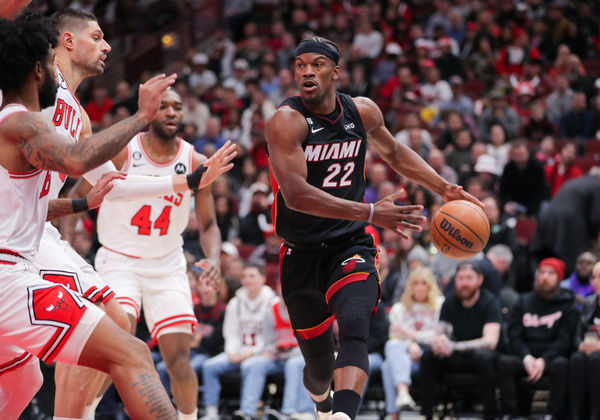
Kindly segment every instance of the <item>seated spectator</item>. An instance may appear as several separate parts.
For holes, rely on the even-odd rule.
[[[496,195],[499,189],[499,174],[503,173],[498,165],[496,159],[492,156],[485,154],[479,156],[473,168],[477,177],[481,182],[484,197],[491,194]]]
[[[417,128],[409,129],[408,140],[408,146],[414,151],[422,158],[427,161],[429,152],[429,147],[426,146],[423,138],[421,133],[422,133],[421,129]]]
[[[491,126],[495,124],[500,124],[505,130],[507,139],[514,139],[518,134],[519,122],[519,118],[516,112],[506,102],[505,92],[498,88],[496,88],[489,93],[489,105],[486,106],[479,118],[480,136],[483,141],[490,141]]]
[[[198,138],[193,143],[194,147],[197,152],[210,156],[217,150],[225,144],[226,140],[221,134],[221,125],[219,119],[215,117],[209,117],[206,122],[206,128],[205,133]]]
[[[473,115],[473,102],[468,96],[463,93],[463,81],[461,77],[455,74],[454,76],[450,77],[449,81],[452,92],[452,98],[449,100],[442,103],[439,108],[439,112],[434,119],[434,127],[439,122],[441,118],[445,117],[445,114],[452,110],[459,113],[465,117],[469,117]]]
[[[202,275],[202,269],[198,266],[192,265],[192,276],[191,287],[198,294],[199,302],[194,305],[194,311],[199,323],[192,337],[190,353],[190,364],[196,375],[201,376],[202,366],[205,361],[223,351],[223,323],[226,304],[220,299],[217,291],[214,287],[209,285]],[[166,364],[163,360],[156,364],[156,369],[167,392],[170,390],[170,382]]]
[[[87,113],[93,126],[98,126],[101,122],[103,117],[110,112],[113,107],[113,101],[108,95],[108,91],[106,87],[102,86],[96,86],[92,91],[92,100],[84,107]]]
[[[529,140],[538,143],[546,136],[551,136],[555,134],[555,129],[553,125],[549,120],[545,114],[544,105],[540,100],[536,100],[531,104],[530,111],[530,116],[529,120],[522,130],[523,136]]]
[[[249,419],[256,414],[258,403],[263,391],[266,373],[275,367],[274,357],[276,337],[272,307],[275,297],[274,291],[265,285],[266,278],[263,266],[247,264],[244,268],[241,280],[242,286],[228,304],[226,309],[223,330],[225,351],[205,362],[202,367],[204,383],[203,402],[206,409],[205,420],[217,420],[219,416],[218,409],[221,386],[219,376],[231,371],[241,371],[241,403],[238,416],[243,419]]]
[[[506,133],[503,126],[499,124],[494,124],[490,127],[489,140],[490,138],[490,143],[486,145],[486,154],[492,156],[496,162],[497,170],[496,175],[500,175],[509,159],[509,154],[510,146],[506,140]]]
[[[591,281],[593,272],[592,271],[597,260],[596,256],[591,252],[587,251],[580,254],[577,258],[575,264],[575,269],[572,274],[561,282],[561,287],[570,290],[574,293],[577,305],[580,306],[586,297],[594,293],[593,285]]]
[[[498,366],[502,413],[510,417],[525,414],[517,412],[519,407],[529,407],[523,401],[525,394],[517,391],[518,379],[525,377],[530,383],[536,383],[544,376],[551,378],[548,409],[553,419],[565,419],[567,414],[567,400],[568,358],[572,349],[575,329],[578,317],[572,292],[560,288],[560,280],[564,277],[565,265],[560,259],[548,258],[540,261],[535,281],[535,290],[521,295],[509,314],[508,337],[510,353],[500,356]]]
[[[403,124],[404,128],[395,134],[395,140],[404,144],[407,145],[410,143],[408,138],[410,129],[416,128],[421,130],[421,137],[423,141],[424,145],[430,148],[433,146],[431,135],[427,130],[421,127],[422,122],[418,114],[413,112],[409,112],[404,115]]]
[[[268,201],[269,187],[265,184],[261,182],[256,182],[251,185],[250,190],[251,196],[250,209],[249,213],[240,220],[239,237],[242,243],[247,244],[260,245],[264,243],[264,237],[263,232],[267,230],[271,220],[270,207]]]
[[[482,199],[482,201],[485,205],[484,211],[490,224],[490,237],[483,252],[487,252],[492,246],[499,244],[503,244],[509,247],[513,254],[517,253],[518,246],[516,234],[514,230],[516,219],[512,218],[500,218],[500,210],[497,197],[492,195]]]
[[[555,160],[553,164],[546,165],[544,168],[545,171],[546,181],[550,189],[551,196],[555,196],[558,191],[564,183],[571,179],[579,177],[583,174],[580,168],[574,164],[576,157],[576,146],[572,141],[563,146],[558,157]]]
[[[432,272],[428,268],[422,267],[414,270],[410,273],[405,290],[400,300],[393,305],[389,314],[390,326],[389,335],[390,339],[385,345],[385,360],[382,365],[382,379],[384,386],[386,401],[386,410],[392,420],[398,420],[398,410],[414,408],[415,403],[409,392],[411,377],[418,369],[419,361],[424,348],[431,346],[439,313],[443,300]]]
[[[514,215],[521,213],[525,213],[529,215],[537,215],[541,206],[542,201],[547,198],[547,186],[543,167],[538,161],[530,156],[529,150],[527,144],[524,140],[519,139],[511,142],[510,155],[510,159],[504,168],[500,181],[499,196],[503,211],[507,214]]]
[[[478,390],[484,405],[484,419],[495,419],[497,414],[495,391],[496,386],[495,351],[500,335],[501,312],[498,298],[486,290],[481,288],[483,281],[483,274],[477,265],[469,261],[458,263],[455,278],[455,294],[447,298],[442,305],[440,315],[440,327],[432,342],[432,348],[424,351],[422,355],[419,370],[423,388],[422,410],[427,420],[432,419],[435,396],[434,390],[439,379],[443,373],[472,372],[478,376]]]
[[[572,105],[570,110],[561,117],[560,122],[560,134],[562,138],[585,141],[595,136],[595,124],[592,112],[586,108],[586,97],[584,92],[574,92],[572,99]]]
[[[472,169],[473,165],[471,149],[473,142],[472,134],[468,128],[463,128],[458,131],[457,135],[455,148],[450,151],[446,156],[446,163],[451,167],[459,174],[468,172]]]
[[[569,375],[569,382],[570,416],[571,420],[580,420],[584,419],[595,420],[600,419],[600,383],[598,379],[600,375],[600,308],[599,304],[600,288],[600,262],[593,265],[592,283],[595,293],[585,298],[582,307],[576,337],[577,351],[571,355]]]
[[[443,178],[448,182],[453,184],[458,182],[458,176],[455,170],[448,166],[445,161],[445,156],[438,148],[434,148],[429,151],[428,161],[429,165]]]
[[[573,94],[573,92],[569,85],[569,82],[566,77],[562,75],[558,75],[556,78],[556,86],[553,92],[545,99],[546,111],[549,121],[553,124],[558,125],[564,115],[571,110]]]
[[[545,136],[541,141],[538,147],[534,148],[535,153],[534,155],[537,160],[544,165],[553,165],[557,152],[556,139],[552,136]]]

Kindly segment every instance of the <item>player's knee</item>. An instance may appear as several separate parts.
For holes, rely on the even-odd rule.
[[[183,377],[188,375],[191,370],[190,361],[188,356],[184,354],[177,354],[172,356],[165,360],[166,367],[168,372],[171,377]]]
[[[115,346],[113,352],[113,357],[111,360],[111,368],[122,368],[144,370],[154,370],[154,366],[150,352],[150,351],[145,343],[135,337],[125,334],[119,335],[120,345]]]
[[[368,347],[366,339],[346,336],[343,340],[340,338],[340,350],[335,362],[335,369],[350,366],[352,366],[360,368],[368,374],[369,372]]]
[[[325,353],[320,355],[307,357],[303,373],[304,383],[307,389],[312,393],[316,395],[320,395],[326,392],[329,388],[333,377],[334,363],[334,357],[333,353]]]
[[[360,338],[366,340],[369,334],[369,325],[373,306],[361,300],[357,300],[351,305],[340,305],[336,308],[335,313],[338,323],[340,340],[346,337]]]

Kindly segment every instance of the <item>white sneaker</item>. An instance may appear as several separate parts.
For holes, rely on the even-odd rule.
[[[330,420],[351,420],[349,416],[345,413],[341,412],[335,412],[330,418]]]
[[[406,409],[413,409],[416,405],[415,401],[413,399],[410,395],[409,393],[404,392],[398,394],[395,400],[395,405],[399,410]]]
[[[321,412],[316,409],[316,405],[315,407],[315,411],[316,419],[319,420],[330,420],[330,419],[332,415],[332,411],[325,412]]]

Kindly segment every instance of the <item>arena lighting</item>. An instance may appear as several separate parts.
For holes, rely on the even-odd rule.
[[[170,48],[174,46],[176,42],[176,35],[172,33],[167,33],[162,36],[161,39],[162,46],[165,48]]]

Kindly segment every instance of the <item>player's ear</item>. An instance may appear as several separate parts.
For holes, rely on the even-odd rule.
[[[42,80],[44,76],[44,65],[39,61],[38,60],[35,64],[33,72],[36,80]]]
[[[74,49],[75,45],[75,37],[72,32],[66,31],[59,35],[59,43],[64,47],[70,50]]]
[[[333,74],[333,80],[335,81],[339,79],[340,68],[339,65],[335,65],[334,67]]]

